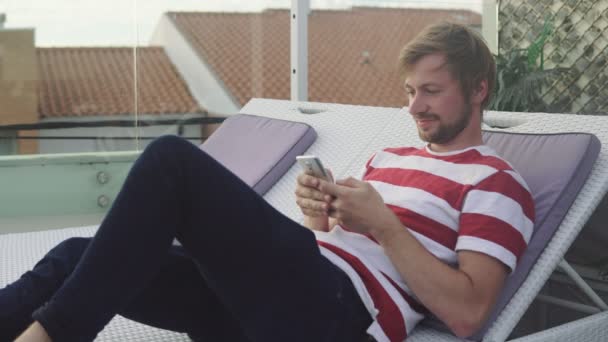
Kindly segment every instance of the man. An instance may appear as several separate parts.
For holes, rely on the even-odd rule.
[[[422,139],[430,143],[422,148],[391,148],[378,152],[369,161],[362,181],[351,178],[333,184],[307,175],[299,175],[295,199],[305,215],[305,228],[280,214],[231,173],[191,144],[174,137],[163,137],[152,143],[134,165],[117,199],[93,239],[72,239],[61,243],[19,280],[0,291],[0,336],[10,336],[35,321],[16,341],[90,341],[116,313],[164,329],[185,332],[198,341],[360,341],[370,335],[379,341],[403,341],[428,310],[441,319],[459,336],[469,336],[483,323],[509,271],[514,268],[532,230],[533,206],[528,189],[511,167],[481,143],[481,113],[490,95],[495,72],[491,55],[477,35],[460,25],[442,24],[430,27],[404,49],[401,59],[412,113]],[[174,237],[183,247],[170,247]]]
[[[508,274],[525,248],[533,228],[534,208],[531,196],[523,180],[489,148],[483,145],[481,131],[482,110],[489,101],[495,75],[493,58],[483,41],[473,32],[458,25],[445,23],[430,27],[404,48],[400,60],[409,99],[409,110],[416,123],[421,140],[429,142],[423,149],[387,149],[376,154],[370,161],[362,181],[351,178],[333,184],[305,175],[300,176],[297,192],[299,205],[306,216],[305,226],[322,232],[316,234],[325,255],[332,259],[344,259],[351,269],[349,274],[355,283],[363,283],[358,290],[370,310],[392,310],[392,316],[385,321],[376,320],[391,340],[396,340],[404,330],[411,331],[427,309],[444,322],[458,337],[470,336],[484,323]],[[394,315],[404,318],[395,323]]]

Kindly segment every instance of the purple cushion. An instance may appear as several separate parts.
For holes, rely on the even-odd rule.
[[[531,134],[483,131],[484,142],[493,148],[517,170],[525,180],[530,188],[534,199],[536,214],[534,232],[527,248],[513,273],[508,277],[504,288],[490,316],[481,329],[471,337],[475,340],[480,340],[526,278],[534,264],[558,228],[588,176],[600,150],[600,140],[593,135],[585,133]],[[425,323],[434,327],[447,330],[448,329],[432,319]]]
[[[216,159],[239,177],[261,195],[265,194],[283,175],[293,164],[296,156],[304,153],[315,140],[317,135],[313,128],[303,123],[269,118],[245,114],[237,114],[226,119],[218,129],[202,144],[201,148]]]
[[[484,141],[491,146],[504,158],[509,161],[527,182],[531,190],[535,203],[536,215],[534,232],[526,251],[520,260],[516,269],[510,276],[488,321],[475,337],[480,339],[528,275],[531,269],[561,223],[585,182],[596,160],[600,150],[601,144],[598,138],[591,134],[581,133],[545,134],[541,135],[533,134],[525,134],[484,132]]]

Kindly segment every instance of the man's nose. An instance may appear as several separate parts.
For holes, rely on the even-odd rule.
[[[428,110],[427,105],[422,97],[417,94],[415,95],[410,97],[409,102],[409,112],[412,114],[426,113]]]

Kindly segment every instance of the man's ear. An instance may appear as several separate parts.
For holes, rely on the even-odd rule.
[[[480,104],[487,98],[488,94],[488,83],[486,79],[480,81],[477,87],[473,91],[471,95],[471,103]]]

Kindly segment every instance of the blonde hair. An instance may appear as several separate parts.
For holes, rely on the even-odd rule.
[[[463,25],[449,22],[442,22],[427,27],[402,49],[399,59],[399,64],[401,75],[406,77],[411,67],[423,57],[434,54],[441,54],[445,56],[448,68],[453,78],[459,81],[465,99],[469,99],[473,91],[477,89],[483,80],[487,81],[488,90],[487,95],[481,105],[482,109],[486,107],[490,101],[493,92],[496,75],[496,68],[494,58],[484,41],[476,32]]]

